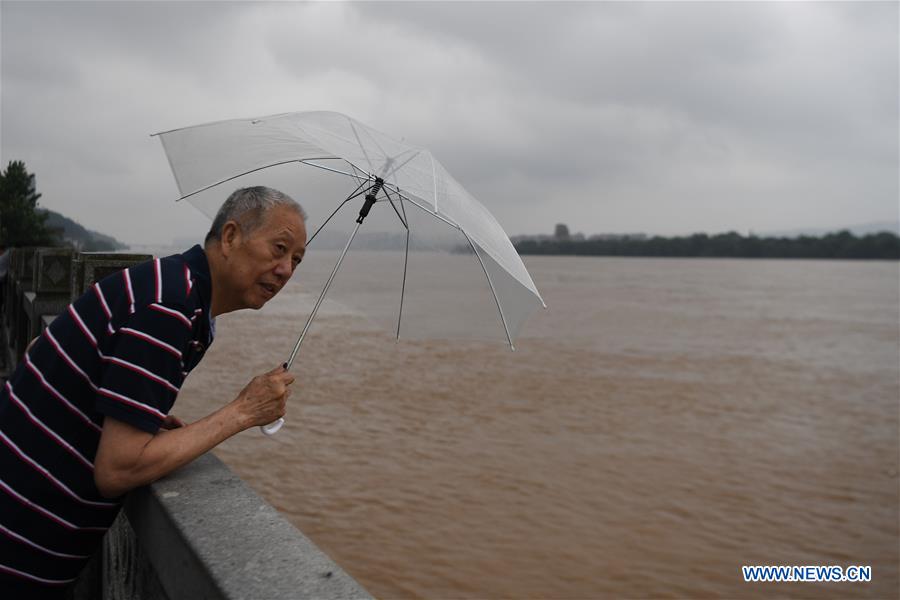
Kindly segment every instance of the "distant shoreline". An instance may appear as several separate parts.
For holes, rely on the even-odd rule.
[[[682,237],[609,236],[580,240],[557,238],[531,240],[518,240],[513,244],[521,255],[561,255],[584,256],[700,258],[844,259],[855,260],[900,260],[900,237],[891,232],[885,232],[856,236],[847,230],[818,237],[802,236],[796,238],[743,236],[734,232],[716,235],[698,234]]]

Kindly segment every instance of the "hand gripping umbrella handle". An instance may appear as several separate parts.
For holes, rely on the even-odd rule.
[[[282,427],[285,423],[284,418],[280,418],[275,421],[266,425],[260,427],[261,432],[267,436],[271,436],[278,432]],[[286,370],[290,368],[291,363],[293,362],[293,355],[290,360],[283,365]]]
[[[285,423],[284,418],[280,418],[275,421],[266,425],[260,427],[261,432],[267,436],[271,436],[278,432],[282,427]],[[291,359],[283,365],[286,370],[289,369],[293,361],[293,354]]]

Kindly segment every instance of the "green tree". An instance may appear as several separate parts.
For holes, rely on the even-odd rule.
[[[23,161],[10,161],[5,171],[0,174],[0,240],[8,246],[31,246],[52,245],[56,242],[54,234],[46,227],[47,213],[37,208],[41,194],[36,192],[35,175],[28,172]]]

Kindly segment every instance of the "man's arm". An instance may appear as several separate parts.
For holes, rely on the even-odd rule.
[[[115,498],[135,488],[152,482],[195,459],[228,438],[250,427],[271,423],[285,414],[285,404],[289,391],[288,387],[295,378],[280,366],[268,373],[254,378],[231,403],[195,423],[171,430],[162,429],[154,435],[108,416],[105,419],[95,460],[94,478],[97,488],[104,497]]]

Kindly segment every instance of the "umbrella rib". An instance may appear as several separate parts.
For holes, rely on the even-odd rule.
[[[318,234],[344,205],[353,198],[357,197],[362,193],[361,189],[368,181],[363,181],[331,214],[319,227],[307,241],[306,245],[308,246]]]
[[[409,229],[408,224],[408,218],[406,214],[405,208],[403,205],[403,196],[404,195],[400,194],[399,189],[398,189],[397,193],[400,200],[401,209],[403,213],[403,216],[407,225],[407,229]]]
[[[404,259],[404,267],[401,291],[401,295],[398,316],[396,339],[399,340],[403,306],[405,294],[405,289],[408,261],[409,243],[410,231],[403,202],[403,197],[398,191],[394,192],[398,195],[403,215],[398,211],[391,196],[390,190],[383,186],[384,193],[401,222],[404,226],[406,230],[406,235]]]
[[[434,158],[429,151],[429,156],[431,161],[432,171],[433,194],[434,212],[437,213],[438,209],[438,202],[436,184],[436,172]]]
[[[474,244],[465,231],[460,228],[460,230],[466,238],[481,265],[489,284],[493,296],[497,305],[500,316],[511,350],[515,351],[515,350],[506,320],[491,278]]]
[[[383,187],[385,195],[401,222],[408,231],[409,227],[407,222],[397,209],[390,195],[390,191],[385,187]],[[402,206],[402,195],[401,197],[401,208]],[[395,192],[400,196],[399,192]]]
[[[353,177],[353,174],[337,170],[315,163],[307,162],[310,160],[329,160],[336,157],[318,157],[309,159],[292,159],[269,164],[242,172],[230,177],[225,178],[181,196],[178,200],[183,200],[222,184],[252,173],[273,167],[292,163],[296,162],[335,172]]]
[[[400,198],[400,206],[407,224],[406,247],[404,262],[404,269],[401,293],[401,298],[400,309],[398,315],[397,340],[399,340],[403,305],[405,297],[405,286],[407,273],[408,261],[410,230],[408,223],[408,219],[403,202],[403,196],[397,191],[398,195]]]
[[[311,160],[322,160],[320,159],[303,159],[296,161],[301,163],[325,170],[341,174],[358,179],[356,174],[324,166],[317,163],[309,162]]]
[[[401,289],[400,308],[399,306],[397,329],[396,338],[399,342],[402,316],[405,293],[405,287],[407,274],[409,247],[410,230],[407,225],[406,232],[406,245],[404,257],[404,267],[402,284]],[[401,208],[402,206],[402,198],[401,200]]]
[[[461,227],[457,224],[449,220],[441,215],[436,213],[430,209],[423,206],[414,200],[412,198],[401,193],[400,193],[398,189],[398,194],[403,198],[415,206],[426,212],[430,215],[442,221],[448,225],[462,231]]]
[[[287,164],[294,162],[304,162],[300,159],[293,159],[274,163],[273,163],[246,171],[221,180],[196,190],[188,194],[181,196],[179,200],[183,200],[219,185],[238,178],[251,173],[272,167]]]
[[[369,164],[370,172],[374,173],[374,168],[366,150],[354,125],[353,120],[348,118],[350,127],[353,132],[359,146],[363,153],[363,155]]]
[[[352,175],[357,181],[361,183],[366,180],[370,180],[369,174],[359,169],[351,162],[349,160],[343,159],[346,164],[350,166],[353,171]]]

